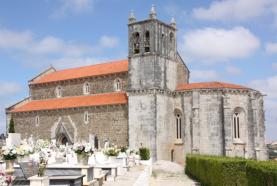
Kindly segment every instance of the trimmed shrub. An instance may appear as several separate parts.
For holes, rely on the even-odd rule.
[[[207,186],[247,186],[246,168],[246,160],[239,158],[232,158],[212,156],[196,155],[188,155],[186,159],[186,167],[185,171],[187,175],[199,181],[202,185]]]
[[[9,133],[15,133],[14,124],[13,118],[11,118],[9,125]]]
[[[240,158],[221,157],[217,156],[193,155],[187,155],[186,162],[186,166],[185,170],[186,174],[200,182],[205,186],[248,186],[277,186],[277,162],[273,161],[262,161],[248,160]]]
[[[150,158],[150,150],[148,148],[142,147],[140,148],[139,149],[139,153],[141,160],[149,160]]]
[[[246,165],[246,172],[248,180],[248,185],[251,186],[276,186],[277,184],[277,162],[271,161],[248,161]]]

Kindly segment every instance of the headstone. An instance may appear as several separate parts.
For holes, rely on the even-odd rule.
[[[8,137],[6,140],[6,146],[19,146],[21,142],[21,134],[19,133],[10,133],[9,132]]]
[[[28,139],[28,141],[29,145],[34,146],[34,141],[32,133]]]
[[[91,147],[95,148],[95,135],[91,134],[89,134],[89,143],[93,146]]]
[[[107,140],[105,140],[104,145],[104,149],[110,148],[109,147],[109,141]]]

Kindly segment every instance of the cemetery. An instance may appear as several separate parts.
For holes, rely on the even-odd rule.
[[[182,51],[192,35],[199,34],[190,42],[196,42],[199,46],[191,48],[192,53],[204,52],[202,57],[212,64],[209,59],[211,54],[217,52],[219,56],[228,55],[222,62],[249,55],[241,53],[244,43],[255,43],[244,53],[249,53],[260,45],[259,39],[255,37],[244,27],[235,27],[231,30],[206,28],[185,33],[181,40],[178,37],[178,26],[174,15],[166,21],[159,19],[155,5],[152,5],[146,18],[137,17],[134,11],[130,12],[125,33],[126,51],[117,56],[95,57],[93,52],[101,54],[100,50],[118,48],[119,39],[103,35],[99,41],[99,46],[74,45],[52,36],[48,36],[37,41],[29,32],[22,34],[27,37],[17,42],[29,48],[23,50],[36,56],[40,53],[51,53],[51,60],[58,62],[65,61],[67,65],[54,64],[34,75],[27,81],[29,94],[18,102],[10,101],[5,110],[7,137],[0,135],[0,186],[162,186],[194,186],[198,185],[211,186],[277,186],[277,167],[276,162],[268,160],[277,158],[277,143],[266,146],[265,104],[267,100],[262,88],[263,81],[244,82],[239,79],[234,80],[245,85],[233,84],[233,78],[242,73],[234,67],[228,68],[224,66],[216,70],[226,69],[218,74],[213,71],[194,70],[203,65],[196,65],[192,59]],[[2,39],[7,35],[8,48],[14,45],[17,52],[19,46],[12,41],[18,38],[15,32],[8,34],[0,28],[0,49]],[[94,37],[99,37],[95,24],[107,22],[99,19],[86,25],[92,27]],[[233,70],[230,83],[215,80],[219,78],[225,81],[224,73]],[[73,2],[77,4],[89,0],[63,0],[67,3]],[[64,57],[54,60],[57,53],[63,53]],[[240,50],[238,56],[228,56],[236,50]],[[66,4],[62,9],[73,8],[76,4],[70,5]],[[248,36],[254,42],[241,40]],[[122,54],[125,59],[112,59]],[[216,44],[215,52],[208,49]],[[23,68],[18,74],[25,73],[29,72]],[[114,31],[118,27],[113,25],[109,31]],[[217,42],[216,38],[224,39],[228,41]],[[277,75],[268,82],[276,82]],[[99,62],[100,59],[111,59],[110,61]],[[68,33],[71,29],[66,29],[61,35]],[[108,15],[110,20],[113,11],[109,11]],[[228,44],[233,39],[236,44]],[[274,49],[277,54],[277,42]],[[269,88],[273,93],[277,89]],[[181,18],[177,16],[182,27]],[[202,78],[195,79],[196,74]],[[77,64],[70,66],[71,61]],[[182,34],[186,29],[180,29]],[[183,41],[179,47],[178,41]],[[117,8],[109,5],[113,10]],[[10,90],[14,87],[7,86]],[[208,76],[214,76],[210,80]]]
[[[28,139],[21,139],[19,133],[10,133],[6,141],[6,146],[3,146],[1,152],[2,158],[0,170],[0,185],[7,186],[11,185],[18,186],[22,185],[39,186],[59,185],[68,186],[100,186],[107,182],[114,182],[117,176],[124,175],[131,169],[137,169],[139,166],[140,172],[132,184],[135,185],[138,181],[147,184],[147,179],[151,174],[151,164],[150,151],[146,148],[142,148],[135,150],[128,149],[127,147],[117,147],[107,141],[102,148],[96,148],[95,142],[81,142],[70,145],[57,145],[55,140],[49,141],[41,139],[35,140],[31,137]]]

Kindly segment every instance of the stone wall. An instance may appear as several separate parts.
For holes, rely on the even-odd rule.
[[[180,84],[185,83],[189,83],[189,79],[190,73],[188,69],[184,63],[180,55],[178,53],[177,58],[177,85]]]
[[[156,112],[156,94],[149,94],[149,95],[141,93],[128,93],[129,112],[129,147],[132,149],[137,149],[142,146],[150,149],[154,161],[157,160],[156,147],[157,144],[156,139],[157,130],[156,125],[156,116],[155,118]]]
[[[150,55],[146,55],[148,56],[141,57],[137,56],[130,59],[129,66],[129,89],[137,90],[140,89],[161,89],[174,91],[176,89],[177,83],[177,62],[164,58],[156,56]],[[181,76],[179,77],[183,77],[183,75]]]
[[[109,139],[113,143],[119,146],[128,146],[128,112],[127,105],[123,105],[121,106],[114,106],[96,107],[92,107],[84,109],[77,109],[57,110],[45,112],[39,112],[21,113],[13,114],[15,125],[15,130],[21,133],[23,138],[28,138],[32,133],[34,138],[38,139],[39,138],[46,139],[55,138],[59,127],[63,125],[67,132],[70,138],[72,138],[74,142],[84,140],[89,142],[89,135],[92,134],[97,136],[99,140],[101,145],[103,145],[104,140]],[[84,123],[84,114],[85,110],[89,112],[89,123]],[[36,116],[39,116],[39,125],[36,125]]]
[[[127,73],[123,73],[125,74],[120,74],[104,76],[93,77],[89,78],[85,78],[67,81],[57,82],[45,84],[31,85],[30,86],[30,93],[33,100],[56,98],[56,93],[55,91],[57,86],[61,86],[62,88],[62,97],[77,96],[79,96],[84,95],[83,90],[83,86],[87,81],[90,85],[90,94],[96,94],[110,92],[114,92],[115,90],[115,81],[118,77],[121,81],[122,83],[122,90],[124,91],[126,90],[127,82]]]
[[[169,96],[165,94],[157,94],[157,111],[156,115],[157,135],[157,159],[167,160],[171,160],[171,151],[174,150],[174,145],[176,138],[176,127],[174,113],[174,100],[173,96]]]
[[[184,118],[183,126],[184,132],[183,130],[184,136],[183,140],[184,142],[184,148],[185,154],[190,153],[192,153],[193,145],[192,141],[193,135],[192,136],[193,122],[192,124],[193,119],[193,115],[192,98],[192,94],[190,93],[180,94],[179,97],[180,101],[177,102],[180,102],[184,117],[183,115],[183,119]]]
[[[176,97],[177,101],[179,96],[182,98],[182,106],[184,113],[184,118],[185,122],[184,127],[185,131],[184,132],[185,153],[194,153],[233,156],[239,156],[249,158],[256,158],[260,160],[267,159],[264,136],[265,127],[264,122],[263,99],[258,92],[250,90],[232,90],[226,91],[213,89],[215,90],[194,90],[185,92]],[[240,140],[234,140],[233,115],[237,111],[241,112],[240,123]]]

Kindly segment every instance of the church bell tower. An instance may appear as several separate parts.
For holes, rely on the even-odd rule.
[[[133,149],[137,149],[141,147],[146,147],[150,149],[153,161],[160,159],[169,159],[170,145],[165,145],[164,140],[166,140],[172,136],[170,131],[167,131],[165,126],[171,122],[171,115],[169,118],[164,112],[166,109],[172,116],[173,110],[169,109],[173,104],[170,94],[171,92],[175,91],[177,82],[178,61],[180,57],[178,56],[176,42],[176,23],[174,19],[168,24],[157,19],[155,7],[153,6],[150,11],[149,18],[141,21],[137,21],[133,12],[130,13],[128,28],[128,43],[129,47],[128,52],[129,61],[128,82],[128,88],[127,92],[128,98],[128,113],[129,135],[129,147]]]
[[[141,21],[137,21],[133,12],[132,11],[129,17],[128,31],[129,47],[128,53],[129,61],[129,89],[132,90],[155,89],[164,89],[175,90],[176,86],[176,66],[177,49],[176,44],[176,23],[174,17],[169,25],[157,19],[156,11],[154,6],[152,6],[148,19]]]

